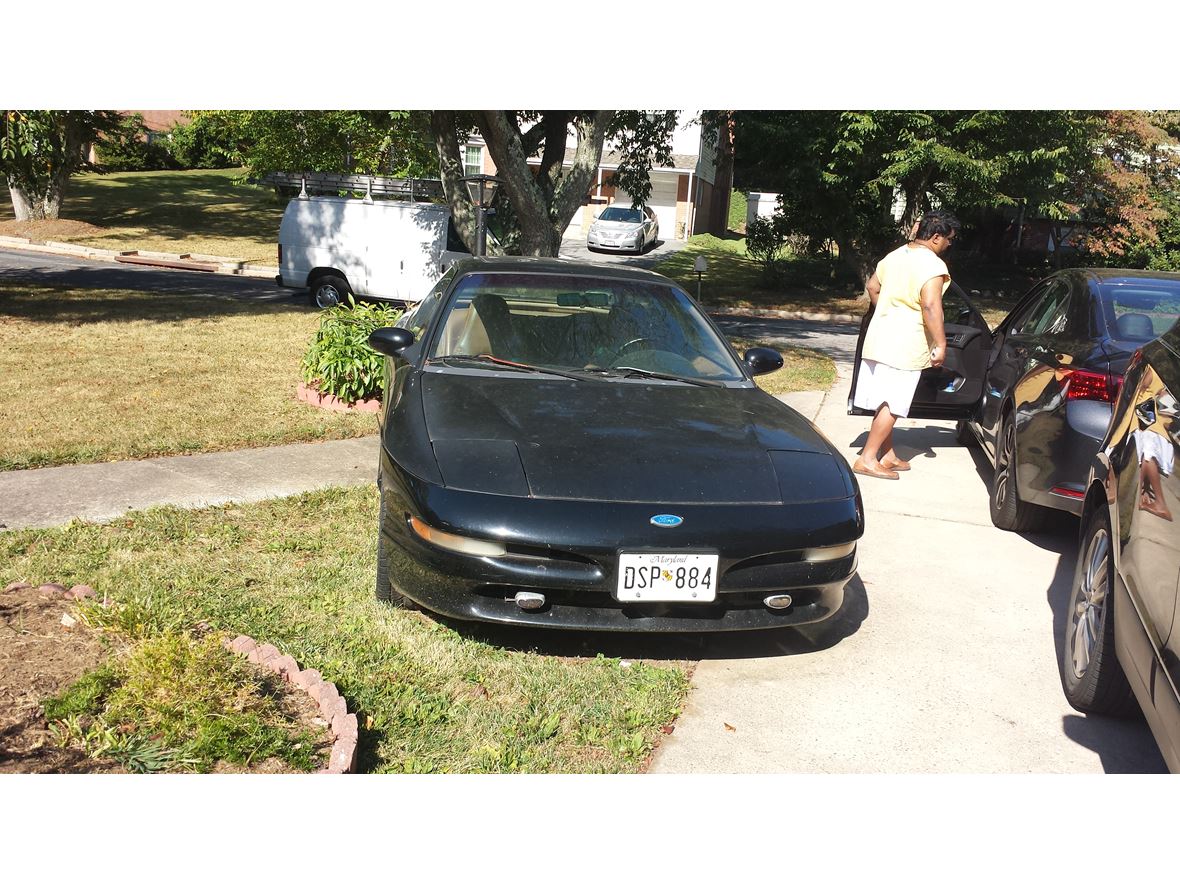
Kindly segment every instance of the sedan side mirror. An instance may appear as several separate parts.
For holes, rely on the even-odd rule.
[[[742,360],[753,376],[774,372],[783,367],[784,362],[782,356],[775,350],[763,347],[755,347],[746,351]]]
[[[379,352],[389,356],[396,356],[414,343],[415,339],[414,334],[406,329],[394,327],[385,327],[374,330],[370,335],[368,341],[370,347]]]

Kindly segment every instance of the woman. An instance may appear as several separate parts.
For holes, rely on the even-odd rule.
[[[922,369],[943,364],[947,352],[941,298],[951,279],[941,255],[952,245],[962,225],[950,212],[936,211],[927,213],[916,227],[913,240],[890,253],[879,262],[866,288],[875,310],[864,340],[854,405],[875,412],[867,440],[852,470],[861,475],[897,480],[899,471],[909,470],[911,466],[894,452],[892,433],[897,417],[907,417]]]

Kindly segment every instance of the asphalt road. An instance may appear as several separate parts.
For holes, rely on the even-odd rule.
[[[207,295],[211,294],[269,301],[288,301],[294,296],[306,298],[306,293],[279,287],[271,280],[229,275],[120,264],[45,253],[6,249],[0,249],[0,283],[15,282],[47,283],[89,288],[125,289],[176,294]]]

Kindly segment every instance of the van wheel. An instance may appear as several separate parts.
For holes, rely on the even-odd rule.
[[[338,274],[329,273],[318,277],[309,287],[309,295],[311,304],[322,309],[328,308],[346,303],[347,296],[351,291],[346,280]]]

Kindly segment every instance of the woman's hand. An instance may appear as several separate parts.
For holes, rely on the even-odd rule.
[[[939,367],[944,364],[946,355],[946,344],[938,345],[936,344],[930,353],[931,363],[932,367]]]

